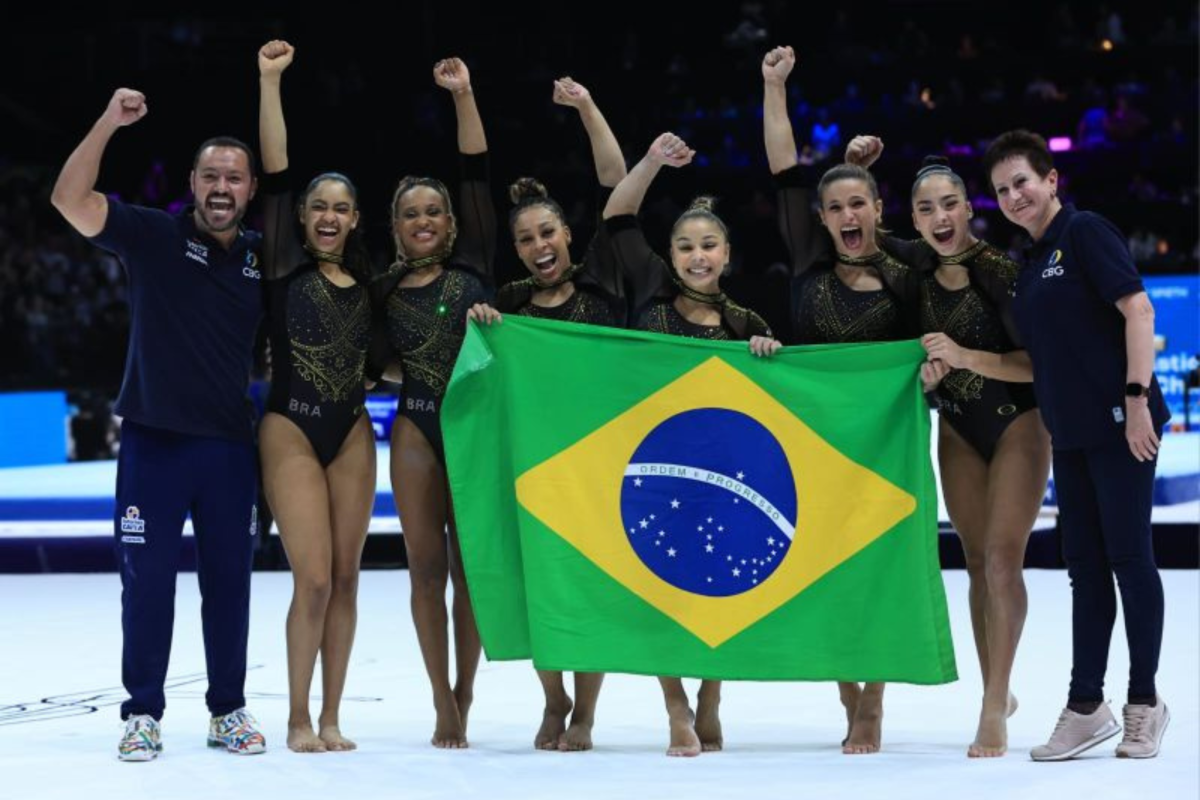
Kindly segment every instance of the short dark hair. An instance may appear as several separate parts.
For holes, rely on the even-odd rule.
[[[983,168],[990,187],[995,191],[991,181],[992,170],[1000,163],[1014,157],[1024,157],[1040,178],[1044,178],[1054,169],[1053,158],[1046,141],[1042,136],[1025,129],[1017,129],[1000,134],[989,145],[983,157]]]
[[[192,167],[193,171],[197,168],[202,155],[205,150],[211,147],[229,148],[238,149],[244,152],[248,159],[251,177],[257,175],[257,163],[254,151],[244,142],[234,137],[226,136],[218,136],[207,139],[199,146],[194,155]]]

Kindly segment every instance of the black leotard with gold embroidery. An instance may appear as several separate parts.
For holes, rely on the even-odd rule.
[[[989,245],[981,243],[963,263],[971,280],[963,289],[951,290],[942,286],[932,270],[927,271],[922,282],[921,322],[924,332],[943,332],[963,348],[1003,354],[1019,348],[1017,332],[1009,311],[1011,295],[1008,289],[1015,280],[1020,266]],[[945,420],[987,460],[991,459],[1000,436],[1013,420],[1036,405],[1031,383],[1011,383],[987,378],[969,370],[955,369],[943,379],[937,389],[939,410]]]
[[[596,232],[572,280],[576,289],[565,302],[553,307],[536,305],[531,298],[539,287],[532,277],[507,284],[497,292],[496,307],[500,312],[545,319],[617,327],[625,327],[628,313],[620,266],[614,259],[602,221],[598,217]],[[599,186],[597,193],[597,209],[603,209],[613,190],[609,187]]]
[[[756,313],[729,300],[720,305],[721,323],[715,326],[705,326],[689,322],[675,309],[674,300],[680,292],[671,278],[671,266],[651,248],[636,217],[632,215],[618,215],[605,220],[607,243],[614,259],[633,288],[631,301],[633,329],[698,338],[733,340],[747,340],[754,335],[771,336],[771,331],[765,320]]]
[[[266,175],[262,185],[265,198],[264,260],[272,378],[266,409],[290,418],[306,436],[323,466],[332,463],[345,439],[364,410],[364,368],[372,330],[372,318],[367,289],[358,283],[341,288],[325,277],[300,244],[293,192],[287,190],[287,172]]]
[[[915,252],[915,246],[892,237],[881,237],[881,260],[872,266],[884,284],[882,290],[856,291],[846,286],[834,271],[838,256],[828,233],[817,224],[814,212],[815,182],[809,168],[797,165],[775,176],[780,231],[792,259],[793,340],[799,344],[895,341],[918,336],[919,275],[911,266],[910,250]]]
[[[405,287],[399,285],[403,270],[387,274],[379,282],[378,292],[383,298],[387,341],[393,353],[399,358],[404,374],[403,392],[397,413],[411,420],[423,433],[440,459],[444,460],[439,414],[442,400],[465,334],[467,310],[472,306],[491,298],[484,282],[490,280],[495,251],[496,220],[488,179],[487,154],[463,156],[462,182],[457,203],[458,234],[454,248],[438,277],[425,286]]]

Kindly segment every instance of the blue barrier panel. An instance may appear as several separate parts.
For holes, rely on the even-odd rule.
[[[67,459],[68,449],[67,431],[68,413],[66,394],[61,391],[0,393],[0,467],[64,463]]]

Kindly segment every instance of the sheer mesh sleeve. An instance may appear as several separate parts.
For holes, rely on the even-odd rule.
[[[491,194],[487,153],[461,156],[461,181],[457,213],[458,235],[455,247],[454,261],[473,270],[485,279],[492,280],[497,238],[497,222],[495,209]]]
[[[614,250],[607,227],[601,213],[613,191],[612,187],[598,185],[596,196],[596,225],[595,232],[581,263],[582,278],[596,287],[606,296],[616,318],[622,324],[626,324],[629,311],[626,300],[626,277],[623,273],[621,264]]]
[[[311,259],[303,248],[297,233],[298,223],[294,192],[291,186],[291,174],[286,170],[281,172],[265,174],[260,183],[264,212],[263,246],[265,275],[268,280],[276,280],[287,276],[298,267]]]
[[[815,192],[812,170],[798,164],[774,176],[779,229],[790,256],[793,277],[798,277],[819,263],[831,264],[834,259],[833,246],[826,232],[818,226],[813,211]]]
[[[635,215],[617,215],[604,221],[604,242],[607,250],[620,272],[629,283],[632,290],[629,305],[634,319],[653,298],[670,296],[668,265],[650,246]]]

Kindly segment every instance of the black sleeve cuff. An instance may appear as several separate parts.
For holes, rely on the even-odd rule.
[[[630,214],[623,214],[604,219],[604,225],[605,229],[610,235],[614,235],[623,231],[636,229],[639,225],[636,215]]]
[[[259,189],[262,193],[276,195],[286,193],[292,189],[291,184],[291,177],[290,170],[286,169],[282,171],[273,173],[264,173],[259,182]]]
[[[793,188],[805,188],[810,189],[816,186],[815,172],[813,167],[797,163],[785,170],[772,176],[776,190],[781,190]]]
[[[460,154],[462,177],[465,181],[487,182],[489,178],[489,159],[487,151],[477,154]]]

